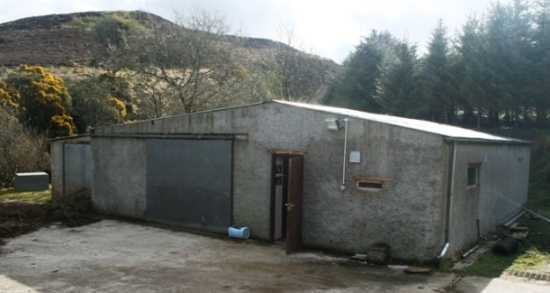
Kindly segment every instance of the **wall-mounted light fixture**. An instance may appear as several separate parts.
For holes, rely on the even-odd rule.
[[[344,127],[341,121],[337,118],[329,118],[325,119],[325,128],[331,131],[336,131]]]

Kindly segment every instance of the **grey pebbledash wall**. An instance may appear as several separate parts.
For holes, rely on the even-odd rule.
[[[51,178],[52,192],[52,198],[55,202],[66,197],[81,192],[91,192],[93,163],[90,142],[90,135],[79,136],[52,140],[50,153],[51,161],[51,168],[52,174]]]
[[[462,143],[457,146],[457,153],[451,231],[451,251],[478,240],[478,220],[479,222],[479,234],[484,235],[494,230],[502,221],[524,205],[527,199],[527,190],[529,175],[530,151],[529,145],[513,145],[470,143]],[[479,165],[479,185],[467,187],[467,169],[470,164]]]
[[[302,240],[304,246],[338,250],[352,253],[365,252],[368,247],[377,243],[390,244],[392,257],[400,259],[428,260],[436,257],[445,241],[450,240],[452,252],[475,240],[477,236],[476,224],[479,217],[484,234],[519,207],[501,201],[505,198],[520,204],[526,201],[529,158],[529,145],[507,145],[503,143],[458,143],[450,239],[445,239],[451,142],[443,135],[335,113],[274,102],[168,117],[129,124],[98,128],[92,138],[94,168],[93,173],[93,205],[101,212],[139,219],[146,218],[147,136],[162,136],[167,139],[174,135],[189,135],[196,139],[210,135],[233,135],[232,204],[232,224],[248,226],[254,238],[270,239],[271,188],[272,151],[304,152]],[[481,166],[478,203],[463,183],[468,162],[485,160],[485,152],[488,159]],[[348,118],[345,190],[341,190],[343,171],[344,130],[328,131],[323,121],[328,118]],[[381,191],[357,189],[357,178],[384,178]],[[360,152],[360,163],[350,163],[349,157],[351,151]]]
[[[145,219],[146,205],[146,140],[141,139],[123,138],[116,138],[94,137],[92,141],[94,167],[93,174],[93,182],[92,203],[96,210],[103,213],[110,214],[137,219]]]

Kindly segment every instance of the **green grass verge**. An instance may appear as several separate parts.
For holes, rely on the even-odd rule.
[[[12,189],[0,189],[0,200],[13,200],[26,201],[40,203],[45,203],[51,201],[51,185],[50,188],[46,190],[40,191],[15,191]]]
[[[473,265],[462,270],[461,273],[468,275],[472,275],[492,278],[500,276],[505,271],[519,271],[536,272],[546,274],[550,274],[550,223],[541,219],[524,219],[520,221],[520,226],[529,227],[529,236],[519,244],[518,250],[514,255],[506,256],[496,254],[492,251],[487,252]]]

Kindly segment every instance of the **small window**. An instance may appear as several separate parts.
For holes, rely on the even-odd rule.
[[[389,183],[394,182],[394,179],[388,178],[377,177],[365,176],[355,176],[351,178],[358,183],[356,185],[358,190],[373,191],[380,191],[382,190],[385,183]]]
[[[469,187],[473,186],[477,186],[479,182],[479,165],[470,165],[468,166],[467,177],[467,186]]]
[[[357,183],[357,187],[361,189],[368,189],[381,190],[382,188],[382,182],[370,182],[360,181],[358,182]]]

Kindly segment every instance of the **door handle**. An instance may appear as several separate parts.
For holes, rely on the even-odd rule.
[[[287,211],[291,211],[292,209],[295,205],[290,203],[286,203],[285,206],[287,207]]]

